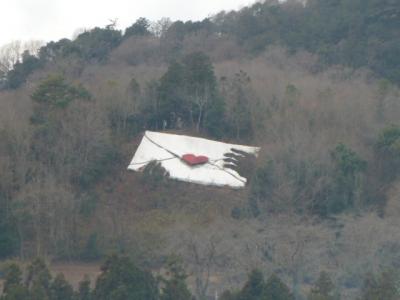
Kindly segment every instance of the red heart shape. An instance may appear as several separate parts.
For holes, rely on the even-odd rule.
[[[186,163],[191,166],[199,165],[207,163],[209,160],[209,158],[205,156],[197,156],[193,154],[184,154],[181,159]]]

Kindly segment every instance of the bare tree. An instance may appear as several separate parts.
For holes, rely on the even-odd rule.
[[[118,20],[118,18],[113,18],[115,19],[109,19],[110,24],[106,25],[106,29],[113,30],[116,28]]]
[[[164,35],[167,31],[170,26],[171,26],[172,22],[169,18],[163,18],[159,20],[151,23],[150,30],[156,37],[160,37]]]
[[[0,73],[6,74],[8,71],[12,70],[16,63],[21,61],[23,53],[26,51],[31,55],[37,56],[40,48],[44,45],[43,41],[37,40],[31,40],[24,43],[16,40],[4,45],[0,49]]]
[[[23,50],[23,49],[21,41],[13,41],[5,45],[0,48],[0,70],[1,72],[6,73],[12,69],[15,64],[19,61],[20,61]]]
[[[72,222],[74,221],[73,214],[75,202],[72,193],[69,188],[58,183],[54,179],[54,177],[49,174],[38,180],[27,185],[18,193],[15,204],[16,208],[15,213],[17,217],[19,230],[22,239],[32,233],[34,238],[35,251],[29,255],[46,256],[50,254],[64,254],[69,255],[72,248],[71,235]]]
[[[72,40],[74,40],[80,35],[83,33],[84,33],[90,30],[89,28],[81,27],[76,29],[75,29],[72,35]]]
[[[198,114],[197,119],[195,122],[196,126],[196,131],[200,133],[201,124],[205,117],[205,111],[211,99],[211,94],[210,89],[208,85],[206,85],[196,89],[194,93],[191,97],[192,103],[196,106],[198,110]],[[193,118],[193,109],[191,109],[191,115]],[[203,91],[200,90],[203,89]]]
[[[210,281],[210,277],[212,268],[215,263],[216,253],[216,240],[212,237],[207,241],[203,241],[202,246],[199,241],[195,241],[192,237],[187,243],[188,253],[189,254],[192,267],[193,276],[195,277],[195,288],[198,299],[206,299]]]
[[[40,48],[45,44],[44,41],[40,40],[30,40],[28,41],[23,43],[23,51],[28,51],[30,55],[37,56],[38,56]]]

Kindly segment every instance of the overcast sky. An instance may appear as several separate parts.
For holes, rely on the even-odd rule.
[[[199,20],[222,10],[233,10],[251,4],[255,0],[154,0],[5,0],[2,4],[2,15],[0,19],[0,45],[16,40],[29,40],[33,39],[47,41],[64,38],[71,38],[76,30],[80,28],[91,28],[97,26],[103,27],[108,24],[110,19],[118,19],[117,25],[121,29],[131,25],[138,17],[145,17],[151,20],[157,20],[167,16],[173,20]]]

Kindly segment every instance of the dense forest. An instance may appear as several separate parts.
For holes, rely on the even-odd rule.
[[[165,19],[153,22],[141,17],[123,31],[117,29],[115,23],[82,31],[73,38],[43,44],[14,42],[0,48],[0,260],[14,260],[17,264],[4,263],[3,299],[214,299],[216,294],[226,300],[263,299],[398,299],[400,232],[399,178],[400,166],[400,3],[396,0],[295,0],[282,2],[271,0],[257,3],[237,11],[223,12],[201,21],[175,22]],[[241,190],[200,186],[172,181],[158,172],[130,173],[126,168],[145,130],[164,131],[262,147],[259,157],[242,166],[249,183]],[[53,279],[45,263],[37,257],[49,262],[58,261],[94,263],[107,259],[95,284],[84,282],[74,289],[61,275]],[[25,271],[24,262],[33,260]]]
[[[24,271],[16,264],[10,264],[5,267],[3,294],[0,299],[5,300],[47,299],[52,300],[89,300],[93,299],[100,300],[124,300],[128,299],[147,300],[192,300],[196,299],[191,293],[186,283],[187,275],[179,258],[173,256],[167,261],[166,272],[163,276],[155,276],[150,272],[137,267],[128,257],[121,257],[114,255],[107,258],[101,267],[101,272],[93,285],[88,277],[79,282],[78,288],[74,291],[73,287],[69,284],[62,273],[53,277],[45,262],[40,259],[35,259]],[[258,270],[252,270],[242,288],[235,291],[228,290],[224,291],[219,299],[224,300],[291,300],[295,299],[289,288],[277,275],[272,274],[266,281],[262,272]],[[390,271],[375,277],[371,275],[366,277],[362,290],[362,299],[398,299],[396,277]],[[327,273],[322,272],[309,292],[307,300],[335,300],[340,299],[340,295],[335,290],[335,286]],[[26,280],[22,280],[25,274]]]

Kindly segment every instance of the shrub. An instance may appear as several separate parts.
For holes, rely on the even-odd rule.
[[[161,163],[160,163],[156,161],[151,161],[151,162],[147,164],[143,172],[142,177],[143,183],[153,190],[160,186],[165,184],[166,182],[166,178],[170,177],[169,176],[169,173],[162,167]]]
[[[393,180],[398,174],[400,166],[400,126],[391,125],[391,126],[384,128],[379,135],[375,148],[377,161],[380,174],[383,180],[387,182]]]

